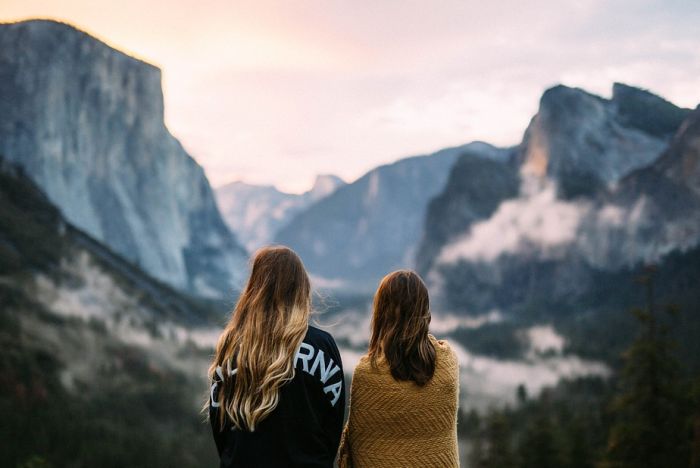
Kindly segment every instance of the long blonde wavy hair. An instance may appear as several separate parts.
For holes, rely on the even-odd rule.
[[[287,247],[274,246],[260,249],[254,256],[250,277],[223,332],[218,340],[215,356],[209,370],[210,379],[214,378],[217,368],[221,369],[222,382],[218,384],[219,422],[223,429],[227,417],[238,429],[251,431],[275,409],[279,400],[280,387],[295,376],[294,359],[307,330],[311,306],[311,293],[310,282],[302,262],[296,253]],[[236,375],[234,385],[232,371]]]

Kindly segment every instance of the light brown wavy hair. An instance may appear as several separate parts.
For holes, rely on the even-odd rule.
[[[251,431],[275,409],[279,400],[280,387],[295,376],[294,359],[308,328],[311,305],[311,291],[310,282],[302,262],[296,253],[287,247],[274,246],[260,249],[254,256],[250,277],[218,342],[214,359],[209,369],[209,377],[213,380],[218,366],[222,368],[223,381],[219,385],[218,398],[220,423],[222,430],[228,417],[237,429]],[[231,372],[235,368],[235,385]]]
[[[383,278],[375,295],[373,304],[372,331],[368,353],[372,365],[376,366],[379,358],[385,358],[395,379],[405,381],[413,381],[420,386],[425,385],[433,376],[436,364],[436,351],[428,336],[429,325],[431,320],[428,291],[420,276],[411,270],[399,270],[389,274]]]

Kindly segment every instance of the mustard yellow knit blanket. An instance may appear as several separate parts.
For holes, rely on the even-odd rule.
[[[387,363],[381,359],[374,369],[366,356],[361,359],[354,372],[351,389],[349,418],[343,434],[338,461],[340,468],[441,467],[459,467],[456,426],[459,386],[459,369],[456,356],[446,341],[434,339],[431,334],[430,338],[436,348],[436,367],[434,376],[425,386],[420,387],[411,381],[397,381],[392,377]]]

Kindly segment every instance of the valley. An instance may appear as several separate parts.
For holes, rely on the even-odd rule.
[[[278,242],[292,247],[303,258],[314,287],[314,323],[333,334],[341,351],[347,383],[369,340],[372,295],[380,279],[395,268],[415,268],[424,278],[431,293],[431,333],[450,342],[460,361],[460,437],[465,467],[482,456],[480,444],[496,448],[496,435],[526,451],[534,427],[557,427],[569,451],[559,466],[591,467],[602,455],[613,418],[609,415],[636,344],[646,337],[669,345],[658,351],[685,392],[700,371],[700,130],[700,108],[684,109],[646,90],[616,82],[609,99],[562,84],[546,89],[520,143],[505,148],[477,141],[383,164],[348,182],[325,174],[304,194],[285,194],[274,187],[233,182],[213,190],[203,169],[165,126],[160,69],[123,53],[69,25],[47,20],[0,24],[0,243],[0,413],[8,422],[1,430],[0,466],[199,466],[216,464],[216,455],[202,410],[209,390],[206,372],[217,339],[247,275],[248,257],[260,246]],[[585,440],[586,464],[574,464],[577,430],[596,434]],[[664,331],[663,339],[644,331],[651,321]]]

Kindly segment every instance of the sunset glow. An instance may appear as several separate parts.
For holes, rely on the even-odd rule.
[[[214,186],[240,179],[253,183],[269,183],[290,191],[304,191],[317,173],[333,173],[351,181],[373,167],[401,158],[479,139],[503,146],[518,143],[545,87],[564,82],[608,97],[613,82],[619,81],[651,90],[682,106],[693,107],[700,101],[700,43],[696,32],[700,19],[700,3],[675,1],[623,1],[581,0],[573,2],[537,1],[468,2],[453,0],[441,2],[243,1],[173,1],[3,0],[0,6],[1,22],[46,16],[70,23],[119,49],[162,68],[167,125],[205,169]]]

